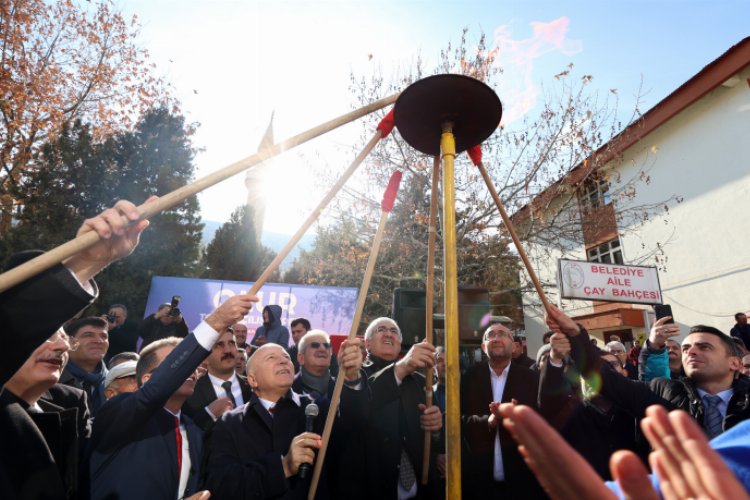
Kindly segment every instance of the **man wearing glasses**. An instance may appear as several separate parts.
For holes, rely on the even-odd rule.
[[[330,372],[332,353],[330,338],[327,333],[321,330],[310,330],[299,340],[297,357],[300,365],[300,372],[296,374],[292,387],[293,391],[300,394],[306,393],[316,401],[324,398],[330,400],[333,393],[335,381]]]
[[[98,293],[93,277],[113,262],[132,253],[138,243],[140,234],[148,225],[148,221],[139,221],[141,215],[132,203],[122,200],[98,216],[85,221],[79,230],[78,235],[94,231],[101,237],[96,244],[42,273],[0,294],[0,322],[5,343],[0,352],[0,384],[5,386],[0,393],[0,427],[4,444],[0,448],[0,491],[9,498],[88,498],[85,471],[78,459],[79,442],[87,437],[86,423],[88,415],[84,393],[78,389],[56,385],[68,357],[68,353],[75,345],[59,328],[65,322],[91,303]],[[8,268],[16,267],[40,252],[25,252],[12,257]],[[52,402],[46,401],[45,392],[50,394]]]

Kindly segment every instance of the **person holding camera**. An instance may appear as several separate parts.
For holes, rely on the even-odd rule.
[[[123,304],[114,304],[109,307],[107,314],[101,316],[108,322],[109,344],[109,348],[105,357],[105,361],[108,365],[112,357],[123,352],[134,352],[136,349],[136,345],[138,337],[138,323],[128,318],[128,308]]]
[[[149,344],[158,340],[170,337],[178,337],[183,338],[188,335],[188,327],[178,307],[179,299],[176,295],[170,303],[165,303],[159,306],[157,312],[144,319],[139,330],[139,336],[141,340],[140,350],[144,348]]]

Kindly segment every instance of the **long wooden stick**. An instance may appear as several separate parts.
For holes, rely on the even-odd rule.
[[[385,229],[385,225],[391,209],[386,209],[386,200],[384,196],[383,207],[379,223],[373,242],[362,283],[360,288],[354,316],[348,337],[350,341],[356,337],[369,287]],[[313,500],[318,486],[333,425],[337,413],[345,377],[342,370],[336,378],[322,437],[322,443],[317,455],[311,484],[307,496],[308,500]],[[386,194],[387,197],[394,180],[393,176]],[[395,198],[395,190],[392,197]],[[396,191],[399,184],[396,184]],[[390,205],[392,208],[392,199]]]
[[[446,440],[447,462],[446,499],[461,500],[461,456],[460,393],[459,389],[460,379],[459,351],[458,292],[457,263],[455,176],[454,178],[455,140],[452,130],[453,123],[442,123],[441,152],[443,164],[443,187],[442,191],[443,201],[442,233],[443,241],[445,324],[446,337],[445,341],[446,351]]]
[[[272,273],[276,271],[282,262],[296,245],[310,227],[318,218],[324,209],[340,190],[362,162],[366,158],[382,137],[382,132],[378,129],[373,136],[349,167],[330,190],[324,198],[283,248],[279,252],[273,260],[254,283],[248,293],[255,295],[270,277]]]
[[[510,218],[504,208],[503,204],[485,167],[482,161],[475,163],[483,178],[500,213],[501,217],[509,232],[519,254],[547,313],[550,314],[550,304],[543,289],[517,234],[514,226]]]
[[[434,291],[434,276],[436,241],[436,226],[438,202],[438,187],[440,175],[440,157],[435,157],[432,175],[430,213],[428,231],[427,268],[426,272],[425,333],[426,342],[433,344],[433,313]],[[428,485],[431,444],[431,431],[425,431],[424,440],[422,476],[422,485]],[[425,398],[427,407],[432,406],[433,398],[432,382],[433,376],[433,369],[428,367],[425,371]]]
[[[142,220],[179,204],[188,198],[230,177],[283,152],[395,102],[399,94],[395,94],[343,115],[292,137],[239,161],[225,167],[194,182],[169,193],[150,203],[141,204],[138,208]],[[100,240],[96,231],[90,231],[0,275],[0,292],[5,290],[35,275],[96,244]]]

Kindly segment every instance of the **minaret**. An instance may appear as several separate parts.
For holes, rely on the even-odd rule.
[[[254,225],[257,241],[260,243],[262,235],[264,218],[267,201],[265,197],[266,187],[265,183],[266,173],[271,167],[271,160],[267,160],[247,170],[245,182],[248,193],[247,200],[247,204],[254,209]],[[258,147],[259,152],[265,148],[274,145],[273,132],[273,121],[274,113],[272,112],[268,127]]]

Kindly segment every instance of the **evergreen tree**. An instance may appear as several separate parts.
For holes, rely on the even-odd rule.
[[[234,210],[229,221],[222,225],[216,232],[213,239],[206,248],[205,255],[206,269],[203,274],[204,278],[244,281],[255,281],[276,255],[268,248],[261,245],[256,233],[253,221],[254,209],[246,204]],[[278,279],[278,270],[271,276],[271,280]]]
[[[193,151],[190,138],[193,129],[185,124],[183,117],[171,114],[166,108],[155,108],[145,114],[134,131],[113,136],[100,143],[95,142],[89,126],[80,122],[65,127],[59,138],[43,147],[41,157],[33,172],[18,189],[17,196],[24,201],[17,221],[5,240],[0,259],[5,260],[12,251],[29,248],[49,249],[72,238],[83,219],[96,215],[120,199],[127,199],[139,204],[153,194],[164,194],[188,183],[193,177]],[[101,291],[96,310],[104,310],[111,302],[123,302],[130,308],[133,318],[143,313],[152,275],[194,276],[200,256],[201,225],[197,197],[192,197],[182,204],[152,218],[151,225],[142,235],[140,247],[133,255],[112,265],[97,277]]]

